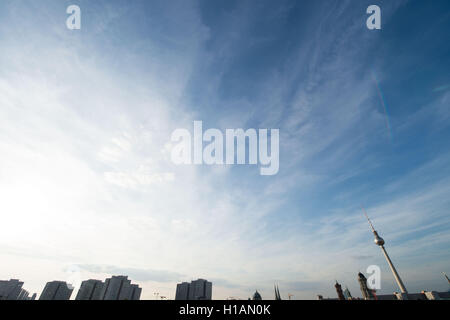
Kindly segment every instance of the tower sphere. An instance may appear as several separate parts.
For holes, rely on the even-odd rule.
[[[384,239],[379,236],[376,232],[374,232],[375,234],[375,238],[374,240],[375,244],[379,246],[383,246],[385,243]]]

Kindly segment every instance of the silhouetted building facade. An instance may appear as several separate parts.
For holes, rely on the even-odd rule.
[[[73,287],[72,287],[65,282],[61,281],[51,281],[53,282],[48,282],[44,288],[44,289],[40,296],[39,300],[69,300],[71,295],[73,291]]]
[[[26,290],[22,288],[23,284],[24,283],[16,279],[10,279],[12,280],[3,281],[5,280],[0,281],[0,300],[34,300],[37,294],[33,294],[33,296],[29,298],[29,292]]]
[[[175,300],[212,300],[212,283],[206,280],[202,279],[198,279],[190,283],[184,282],[177,285]]]
[[[186,282],[182,282],[184,283],[177,284],[175,299],[176,300],[188,300],[189,298],[189,291],[190,283]]]
[[[197,279],[199,280],[192,281],[190,285],[189,294],[189,300],[211,300],[212,298],[212,283],[207,281],[208,280],[201,279]]]
[[[346,300],[344,295],[342,289],[341,285],[336,281],[336,282],[335,286],[339,301],[340,300]]]
[[[139,300],[142,290],[137,284],[131,284],[131,280],[129,280],[127,276],[113,276],[110,278],[106,279],[100,291],[100,300]]]
[[[367,287],[367,280],[365,276],[361,273],[358,273],[358,281],[360,285],[361,292],[363,296],[364,299],[369,300],[373,300],[374,298],[373,291]]]
[[[79,290],[76,297],[76,300],[101,300],[101,294],[104,284],[102,281],[98,280],[91,280],[93,279],[89,280],[83,281]]]

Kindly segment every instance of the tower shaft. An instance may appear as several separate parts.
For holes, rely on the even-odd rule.
[[[384,247],[385,246],[380,246],[385,257],[390,267],[396,281],[401,291],[401,292],[406,294],[408,293],[398,273],[389,256],[387,252]]]

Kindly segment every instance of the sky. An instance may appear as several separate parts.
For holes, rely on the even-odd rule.
[[[25,282],[24,288],[39,295],[47,281],[61,280],[76,284],[85,279],[101,279],[123,273],[143,288],[142,299],[154,299],[159,295],[174,299],[176,283],[201,278],[213,281],[213,299],[232,297],[247,299],[258,289],[264,299],[274,299],[273,286],[278,283],[283,299],[315,299],[317,294],[335,298],[334,280],[349,288],[354,296],[361,296],[356,275],[372,265],[381,266],[381,294],[399,291],[379,248],[375,244],[361,207],[370,215],[409,292],[425,290],[447,291],[449,287],[441,273],[450,273],[450,144],[450,4],[447,0],[371,1],[312,1],[100,0],[96,1],[78,0],[2,0],[0,10],[0,279],[18,278]],[[171,160],[171,133],[178,128],[192,129],[194,120],[203,121],[203,128],[271,128],[280,130],[280,167],[277,175],[261,176],[257,167],[249,165],[175,165]],[[369,30],[366,26],[368,5],[378,4],[382,11],[382,30]],[[81,8],[81,30],[66,29],[67,7],[74,4]]]

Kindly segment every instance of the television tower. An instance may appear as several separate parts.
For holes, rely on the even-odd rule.
[[[400,289],[401,293],[406,294],[408,293],[398,273],[389,256],[385,248],[384,247],[385,242],[383,238],[381,238],[375,230],[372,224],[372,223],[366,213],[365,214],[365,215],[369,223],[371,230],[373,233],[375,237],[374,241],[376,245],[378,245],[381,249],[390,267],[396,281]]]

